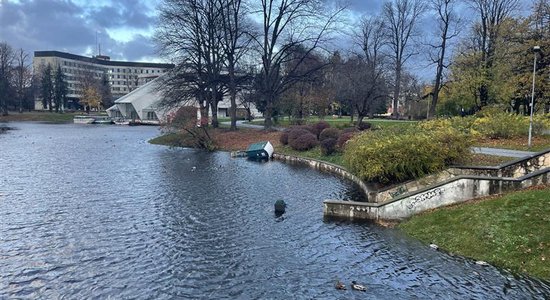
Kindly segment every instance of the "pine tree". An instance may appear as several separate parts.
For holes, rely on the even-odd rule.
[[[52,109],[52,105],[53,95],[54,89],[52,79],[52,69],[50,64],[48,64],[48,65],[44,67],[42,75],[41,90],[41,94],[43,106],[44,108],[48,108],[51,113]]]
[[[59,112],[59,109],[63,110],[66,105],[67,85],[65,78],[65,76],[62,71],[60,66],[58,66],[54,79],[54,86],[53,99],[55,106],[56,113],[57,112]]]
[[[109,78],[107,73],[103,73],[101,81],[100,93],[101,95],[101,102],[104,108],[108,108],[113,105],[113,101],[111,92],[111,88]]]

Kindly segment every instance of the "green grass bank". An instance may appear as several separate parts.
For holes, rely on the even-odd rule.
[[[11,110],[7,116],[0,116],[0,122],[41,122],[57,124],[68,123],[72,123],[74,116],[79,115],[86,114],[83,112],[68,112],[60,113],[45,111],[32,111],[30,112],[26,111],[22,113],[12,111]],[[95,114],[100,114],[99,112]]]
[[[434,243],[446,251],[479,260],[487,261],[493,265],[545,279],[550,280],[550,186],[515,192],[494,198],[471,202],[444,208],[418,215],[398,226],[410,235],[427,243]]]

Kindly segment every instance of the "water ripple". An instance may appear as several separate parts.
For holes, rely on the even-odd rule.
[[[19,130],[1,136],[0,217],[0,298],[98,299],[289,299],[541,299],[550,298],[550,283],[527,277],[514,275],[493,267],[480,267],[470,260],[435,251],[395,230],[364,224],[322,221],[322,200],[357,195],[355,187],[342,179],[306,168],[277,162],[259,163],[230,158],[227,153],[207,153],[186,149],[170,149],[145,143],[159,132],[153,127],[111,127],[15,123]],[[334,290],[334,283],[338,279],[348,283],[354,279],[368,286],[367,294]],[[281,198],[289,205],[283,218],[275,218],[272,203]],[[39,144],[41,151],[20,151],[34,148]]]

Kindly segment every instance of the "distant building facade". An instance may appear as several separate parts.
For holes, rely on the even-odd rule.
[[[82,96],[82,80],[91,77],[101,81],[106,75],[110,83],[111,93],[114,101],[158,77],[174,67],[173,64],[119,61],[111,61],[110,57],[101,55],[92,57],[88,57],[57,51],[34,51],[33,68],[35,73],[40,71],[49,64],[54,72],[60,66],[67,82],[68,90],[67,98],[70,102],[77,103]],[[45,109],[39,98],[35,102],[35,109]]]
[[[161,103],[165,96],[161,86],[162,77],[157,80],[153,80],[138,88],[126,95],[116,100],[113,106],[107,109],[107,114],[113,119],[117,121],[130,121],[145,124],[161,124],[167,122],[171,113],[173,113],[183,106],[192,106],[196,107],[198,120],[202,119],[198,109],[198,105],[196,101],[184,102],[170,109],[162,106]],[[241,119],[248,117],[256,118],[263,116],[251,102],[246,108],[240,100],[240,96],[238,96],[237,101],[237,117]],[[228,112],[231,105],[229,97],[226,95],[218,104],[217,116],[222,118],[229,117]],[[212,116],[212,112],[209,108],[208,117]]]

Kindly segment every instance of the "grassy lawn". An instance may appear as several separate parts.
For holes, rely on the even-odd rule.
[[[318,122],[322,120],[327,122],[333,127],[341,128],[352,127],[351,118],[348,116],[344,116],[341,118],[326,117],[322,119],[318,117],[311,117],[305,120],[307,124],[313,124]],[[417,122],[415,121],[398,120],[384,119],[364,119],[364,121],[372,124],[381,128],[391,127],[396,126],[408,126]],[[285,127],[290,127],[290,121],[286,116],[285,118],[279,119],[276,126]],[[265,121],[261,120],[256,120],[251,122],[252,124],[259,125],[263,125]],[[356,121],[356,119],[353,120]]]
[[[550,279],[550,186],[511,193],[506,195],[444,208],[418,215],[398,226],[410,235],[427,243],[434,243],[447,251],[480,260],[486,261],[494,265],[509,269],[515,272],[522,272],[546,279]]]
[[[336,165],[343,166],[343,156],[340,152],[336,152],[328,156],[322,154],[319,146],[307,151],[297,151],[293,149],[288,146],[281,146],[276,149],[275,153],[278,153],[295,156],[309,158],[331,163]]]
[[[214,129],[210,128],[208,132],[213,139],[218,149],[227,151],[246,150],[249,145],[256,142],[264,140],[268,140],[273,144],[276,153],[284,154],[303,157],[310,158],[327,162],[342,166],[343,164],[343,157],[341,153],[337,152],[328,156],[322,155],[319,147],[306,151],[301,152],[292,149],[288,146],[281,145],[279,139],[280,132],[273,131],[269,132],[253,129],[241,129],[237,131],[230,131],[224,128]],[[151,144],[165,145],[175,147],[193,147],[193,142],[187,134],[177,133],[170,133],[155,138],[149,141]]]
[[[73,113],[58,113],[46,111],[34,111],[30,112],[25,112],[21,113],[17,112],[11,112],[6,116],[0,116],[0,122],[26,121],[32,121],[52,123],[72,123],[74,115],[81,115],[83,112]]]

